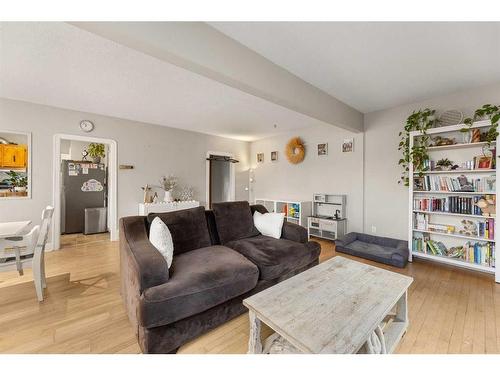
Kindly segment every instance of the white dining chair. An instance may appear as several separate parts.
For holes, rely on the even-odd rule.
[[[54,208],[48,205],[42,212],[42,221],[40,226],[36,226],[28,233],[22,236],[6,238],[5,241],[6,245],[4,245],[7,249],[3,251],[7,261],[0,262],[0,271],[6,271],[16,268],[20,275],[23,275],[23,268],[32,268],[33,272],[33,276],[37,297],[39,301],[43,301],[43,290],[46,286],[44,255]],[[7,252],[6,250],[12,250],[14,257]]]

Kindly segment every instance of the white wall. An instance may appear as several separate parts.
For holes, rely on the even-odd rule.
[[[211,150],[231,153],[241,162],[236,164],[236,199],[248,199],[248,193],[245,189],[248,183],[248,161],[249,143],[177,129],[91,114],[0,98],[0,124],[6,124],[13,130],[32,132],[32,199],[20,200],[0,200],[0,222],[27,219],[38,221],[43,207],[52,202],[52,184],[53,136],[58,133],[82,135],[78,123],[83,119],[94,121],[95,129],[90,136],[114,139],[118,145],[118,164],[134,164],[134,170],[118,170],[118,217],[137,214],[137,203],[141,201],[143,196],[141,186],[147,184],[157,184],[161,175],[172,174],[178,176],[180,183],[194,187],[195,198],[203,202],[205,200],[206,172],[206,153]]]
[[[365,186],[365,231],[369,233],[374,225],[378,234],[407,240],[408,214],[408,188],[397,183],[401,170],[397,164],[402,155],[397,149],[399,141],[398,133],[402,130],[408,116],[415,110],[428,107],[441,112],[450,109],[457,109],[462,111],[468,116],[472,115],[474,110],[486,103],[495,104],[500,103],[500,84],[474,89],[435,98],[390,109],[365,114]]]
[[[252,166],[255,170],[254,175],[255,181],[252,185],[252,198],[284,199],[295,200],[312,200],[313,193],[347,194],[347,207],[348,227],[349,231],[362,231],[363,221],[363,135],[354,133],[327,125],[305,129],[258,141],[252,142],[250,159]],[[284,151],[287,142],[294,136],[300,136],[306,145],[306,156],[302,163],[294,165],[287,160]],[[344,138],[354,138],[354,153],[342,153],[341,146]],[[328,143],[328,156],[317,156],[317,143]],[[265,153],[264,163],[260,164],[256,163],[256,154],[261,152]],[[278,151],[278,162],[270,162],[271,151]]]

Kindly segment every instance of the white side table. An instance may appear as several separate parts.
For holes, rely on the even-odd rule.
[[[200,206],[200,201],[191,201],[166,202],[154,203],[139,203],[138,210],[138,214],[142,216],[146,216],[150,213],[160,213],[176,211],[186,209],[198,207]]]

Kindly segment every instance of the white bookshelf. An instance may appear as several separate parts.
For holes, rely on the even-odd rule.
[[[312,205],[311,201],[278,200],[274,199],[269,199],[259,198],[255,200],[255,204],[260,204],[264,206],[270,212],[275,212],[280,213],[285,211],[284,207],[286,206],[285,220],[306,227],[308,218],[311,214]],[[298,213],[292,216],[289,209],[293,205],[298,208]]]
[[[473,236],[468,236],[457,232],[453,233],[447,233],[429,230],[416,229],[415,217],[416,213],[427,215],[428,221],[434,224],[452,225],[458,227],[461,220],[466,219],[474,222],[488,218],[481,215],[434,211],[418,210],[414,208],[414,198],[441,198],[445,196],[460,196],[467,197],[483,195],[497,195],[498,184],[495,191],[481,192],[433,191],[413,191],[413,178],[420,175],[414,172],[413,166],[410,162],[409,169],[409,228],[408,235],[410,252],[408,260],[412,261],[413,257],[427,259],[437,262],[470,269],[495,275],[495,281],[500,284],[500,255],[497,246],[497,225],[496,218],[500,214],[498,201],[496,207],[496,215],[494,219],[494,239],[490,239]],[[473,243],[477,242],[495,244],[495,265],[491,266],[469,262],[461,259],[421,252],[413,248],[413,239],[415,234],[420,235],[424,234],[429,236],[431,240],[442,242],[447,247],[462,245],[469,241]],[[481,155],[482,148],[488,146],[486,142],[464,144],[460,143],[452,145],[429,147],[428,152],[430,159],[436,161],[443,158],[448,158],[458,164],[470,160],[473,155]],[[439,176],[455,178],[462,174],[469,178],[480,178],[487,175],[497,176],[497,172],[494,168],[487,170],[464,170],[442,171],[429,171],[423,172],[423,176]],[[456,125],[429,129],[426,133],[432,137],[439,135],[454,138],[458,142],[462,142],[462,134],[458,131],[466,125]],[[472,128],[480,128],[484,132],[491,124],[489,120],[474,123]],[[420,132],[416,131],[410,133],[410,149],[413,145],[416,137],[422,136]],[[498,150],[498,139],[492,146]],[[497,150],[496,163],[499,162]]]

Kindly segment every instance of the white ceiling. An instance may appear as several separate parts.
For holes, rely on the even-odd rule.
[[[413,102],[473,87],[500,82],[500,23],[405,23],[273,22],[217,22],[210,25],[310,83],[364,113]]]
[[[144,54],[65,23],[0,23],[0,97],[15,99],[75,110],[100,114],[249,141],[291,130],[322,123],[316,120]]]

